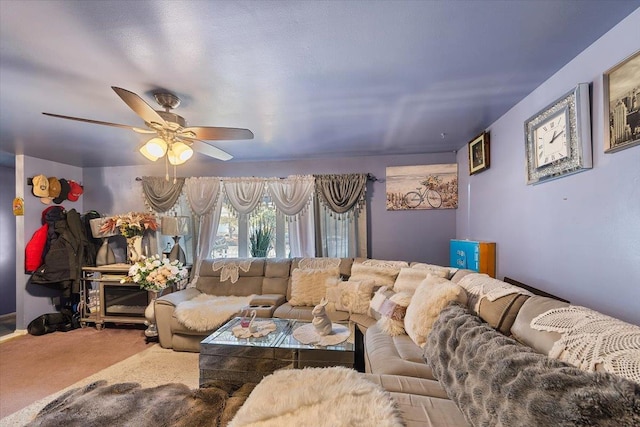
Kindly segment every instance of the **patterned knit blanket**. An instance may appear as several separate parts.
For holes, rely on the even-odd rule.
[[[470,423],[475,426],[608,426],[613,427],[640,426],[640,385],[608,373],[584,372],[563,362],[549,358],[501,334],[482,322],[479,317],[469,314],[466,308],[454,304],[442,311],[429,336],[425,350],[425,358],[450,398],[455,402]]]

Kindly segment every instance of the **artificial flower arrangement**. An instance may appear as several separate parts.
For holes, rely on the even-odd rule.
[[[150,229],[156,231],[158,227],[158,223],[154,214],[142,212],[131,212],[121,215],[116,215],[106,218],[101,226],[100,231],[104,233],[108,232],[113,233],[117,230],[126,238],[130,238],[143,235],[146,229]]]
[[[188,277],[188,271],[179,260],[170,261],[168,258],[156,255],[146,258],[144,257],[129,268],[128,275],[121,279],[121,283],[135,283],[139,284],[140,288],[150,291],[159,292],[172,285],[177,284]]]

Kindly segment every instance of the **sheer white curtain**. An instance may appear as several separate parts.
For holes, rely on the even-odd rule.
[[[314,192],[315,181],[312,175],[307,176],[293,176],[283,179],[274,178],[267,180],[267,190],[278,212],[288,217],[289,239],[291,257],[315,257],[315,234],[313,210],[309,208]]]
[[[213,247],[219,223],[221,209],[223,204],[220,196],[221,190],[221,183],[220,178],[214,177],[196,177],[185,180],[186,194],[191,209],[194,214],[194,231],[193,235],[198,237],[194,240],[194,254],[195,254],[193,279],[191,283],[195,282],[199,276],[200,268],[203,259],[208,257]]]

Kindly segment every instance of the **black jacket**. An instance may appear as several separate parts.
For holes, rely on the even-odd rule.
[[[52,240],[49,250],[45,256],[43,265],[32,275],[31,283],[38,284],[63,291],[63,296],[68,297],[73,293],[79,293],[82,266],[85,265],[85,253],[88,243],[80,216],[76,210],[73,209],[67,212],[66,219],[62,219],[55,222],[54,229],[56,237]]]

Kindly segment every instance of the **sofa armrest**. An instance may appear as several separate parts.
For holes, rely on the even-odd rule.
[[[285,296],[280,294],[265,294],[263,295],[257,295],[251,300],[250,305],[258,306],[262,305],[267,306],[272,306],[276,307],[282,305],[285,301]]]
[[[190,300],[201,294],[201,291],[195,288],[189,288],[168,294],[156,299],[154,307],[157,331],[160,345],[164,348],[172,348],[172,339],[171,322],[176,306],[181,302]]]

